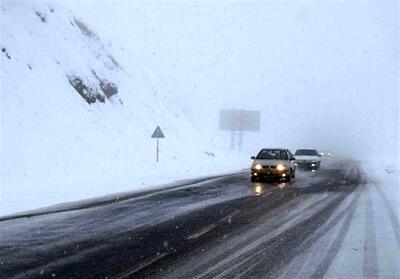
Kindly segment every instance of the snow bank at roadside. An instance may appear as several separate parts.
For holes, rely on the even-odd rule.
[[[123,191],[142,190],[178,179],[223,173],[239,169],[248,165],[248,154],[235,152],[218,147],[191,122],[187,110],[171,92],[164,92],[162,83],[136,61],[135,54],[125,50],[123,46],[104,42],[95,24],[89,25],[90,13],[81,12],[79,17],[59,2],[31,1],[1,1],[1,68],[1,159],[0,216],[64,202],[95,197]],[[160,140],[160,164],[155,163],[155,140],[149,137],[157,125],[161,126],[167,138]]]
[[[375,164],[366,162],[363,166],[365,172],[371,183],[377,186],[386,198],[393,209],[393,211],[396,215],[399,223],[400,217],[400,166],[395,162],[380,162],[379,164]],[[375,209],[378,210],[378,208]]]

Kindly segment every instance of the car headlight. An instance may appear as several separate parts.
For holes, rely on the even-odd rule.
[[[278,171],[282,171],[286,168],[281,164],[278,164],[280,165],[277,165],[277,169]]]
[[[254,167],[254,169],[259,170],[263,169],[262,168],[262,165],[258,164],[257,163]]]

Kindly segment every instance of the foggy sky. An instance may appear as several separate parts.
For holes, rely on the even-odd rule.
[[[96,5],[109,6],[109,11],[106,15],[101,8],[97,18],[90,18],[90,25],[96,27],[96,22],[106,20],[109,24],[97,27],[110,43],[123,46],[123,51],[131,51],[145,71],[161,80],[165,90],[175,94],[199,127],[217,139],[222,133],[217,131],[218,109],[227,108],[262,110],[261,133],[246,135],[247,144],[257,148],[263,146],[315,147],[330,150],[336,154],[372,158],[386,156],[399,157],[399,5],[397,1],[355,2],[344,1],[332,2],[252,2],[244,3],[221,1],[216,3],[198,2],[134,2],[124,1],[111,3],[106,1]],[[85,4],[69,4],[73,10],[83,15],[82,8],[96,9],[92,1]]]

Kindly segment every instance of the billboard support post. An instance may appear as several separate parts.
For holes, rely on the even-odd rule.
[[[244,134],[243,131],[239,130],[231,130],[231,149],[235,149],[236,146],[239,149],[237,150],[242,150],[243,142],[243,138]]]
[[[219,127],[220,130],[230,131],[231,135],[231,149],[233,149],[237,146],[240,151],[243,145],[243,132],[247,131],[256,132],[260,131],[260,111],[232,110],[220,110]]]
[[[239,132],[239,142],[238,147],[240,152],[242,150],[243,138],[243,132],[241,129]]]

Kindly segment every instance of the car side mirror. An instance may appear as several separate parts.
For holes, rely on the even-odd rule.
[[[255,160],[257,158],[254,156],[249,157],[253,160]]]
[[[294,157],[290,158],[291,161],[296,160],[296,159],[297,158]]]
[[[318,154],[318,157],[322,157],[322,155],[320,154]]]

